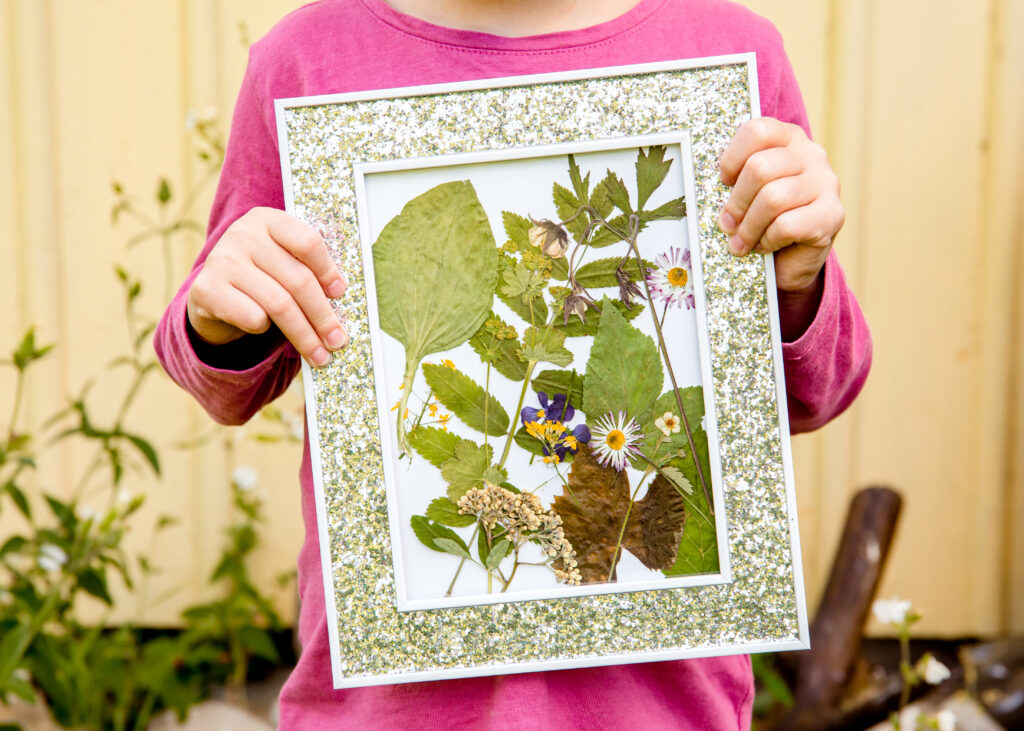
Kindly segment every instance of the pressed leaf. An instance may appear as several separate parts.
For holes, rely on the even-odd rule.
[[[669,464],[680,470],[695,488],[692,495],[686,497],[688,517],[680,543],[677,558],[672,567],[663,572],[669,576],[719,572],[720,567],[714,515],[709,508],[703,490],[697,488],[700,484],[690,452],[686,450],[686,457],[673,459]],[[710,476],[707,437],[703,429],[696,429],[693,433],[694,442],[701,460],[705,475]]]
[[[451,349],[467,341],[486,319],[491,307],[498,274],[498,255],[490,225],[470,181],[453,181],[436,186],[406,203],[402,211],[385,225],[373,247],[377,297],[381,329],[404,345],[406,353],[405,386],[409,389],[418,365],[426,355]],[[400,444],[405,447],[404,427],[399,427]]]
[[[467,425],[476,430],[492,436],[503,436],[507,431],[510,424],[509,416],[498,400],[485,391],[482,387],[457,369],[435,364],[423,364],[422,372],[436,399]]]
[[[633,209],[630,200],[629,193],[623,181],[613,171],[608,170],[606,176],[599,185],[603,187],[614,206],[624,213],[632,213]]]
[[[602,248],[619,242],[625,240],[606,226],[598,226],[596,231],[591,237],[588,244],[593,248]],[[629,214],[623,213],[608,220],[612,227],[618,232],[628,233],[629,225]],[[641,221],[640,231],[644,226],[643,221]]]
[[[536,456],[544,457],[544,451],[543,446],[539,440],[528,433],[525,427],[521,427],[514,433],[514,440],[516,444],[526,451]]]
[[[524,264],[518,263],[507,268],[502,272],[498,292],[501,296],[521,300],[525,306],[541,295],[545,284],[545,279],[538,272],[529,270]]]
[[[670,465],[660,468],[660,474],[670,482],[675,487],[680,491],[688,495],[693,495],[693,486],[678,468]]]
[[[584,383],[583,411],[592,418],[622,411],[633,417],[649,414],[661,391],[664,378],[661,358],[653,339],[630,326],[617,309],[608,305],[609,299],[605,298],[602,304],[602,319],[592,346]]]
[[[487,559],[492,550],[489,546],[486,532],[482,530],[478,532],[477,547],[477,554],[482,565],[486,563]],[[502,526],[496,525],[491,532],[491,545],[495,545],[503,539],[507,532]],[[510,542],[506,550],[506,557],[512,550],[512,545]]]
[[[573,357],[572,353],[564,347],[565,333],[555,328],[543,329],[530,327],[523,335],[523,346],[521,355],[524,360],[539,362],[548,362],[558,366],[564,367],[572,363]]]
[[[525,378],[527,365],[520,357],[519,352],[522,346],[518,339],[514,337],[498,340],[492,332],[488,330],[486,321],[469,341],[470,345],[478,354],[485,363],[490,363],[499,373],[513,381],[521,381]],[[507,324],[492,312],[488,320],[498,320],[502,328]]]
[[[416,451],[429,462],[438,468],[455,455],[455,448],[462,439],[456,435],[438,428],[418,426],[409,433],[409,442]]]
[[[571,192],[556,182],[553,186],[552,198],[559,216],[563,220],[568,220],[565,226],[573,235],[579,241],[587,225],[587,219],[583,216],[575,216],[583,203]]]
[[[448,484],[447,493],[450,500],[455,503],[470,489],[483,487],[484,481],[499,485],[509,477],[505,471],[492,465],[493,451],[490,445],[484,446],[478,445],[468,440],[464,440],[457,445],[454,457],[446,462],[441,468],[442,476]]]
[[[492,570],[496,569],[508,554],[512,548],[512,544],[506,537],[495,543],[484,561],[485,568]]]
[[[538,374],[531,383],[533,390],[537,392],[545,392],[551,399],[557,394],[566,394],[569,402],[574,408],[582,409],[583,399],[583,375],[578,373],[574,370],[545,370]]]
[[[596,260],[588,263],[581,267],[576,273],[576,281],[585,288],[617,287],[618,284],[615,273],[622,262],[622,257],[615,257]],[[654,268],[652,262],[644,261],[645,268],[643,273],[639,272],[635,258],[630,257],[623,266],[623,270],[628,274],[633,281],[639,282],[646,273],[646,268]]]
[[[597,334],[599,327],[602,303],[595,303],[596,309],[588,309],[585,323],[577,317],[571,317],[567,325],[563,325],[564,319],[561,312],[555,315],[554,327],[565,333],[567,337],[592,337]],[[615,298],[612,303],[622,316],[627,320],[631,321],[644,311],[646,305],[634,302],[631,309],[626,307],[624,303]]]
[[[660,464],[665,461],[665,457],[681,449],[690,449],[684,428],[664,439],[656,455],[653,448],[659,437],[665,436],[654,423],[668,411],[679,417],[678,401],[681,401],[691,431],[701,428],[704,412],[703,390],[701,386],[692,386],[678,389],[679,400],[674,391],[670,390],[661,395],[655,402],[648,413],[638,415],[638,420],[647,436],[642,450],[648,458]]]
[[[637,177],[638,196],[637,207],[641,211],[651,195],[663,182],[672,164],[671,160],[665,162],[664,158],[666,150],[665,146],[651,146],[646,154],[642,148],[638,150],[638,156],[635,165]]]
[[[589,191],[589,187],[590,173],[588,172],[585,176],[581,177],[580,171],[573,155],[568,155],[568,167],[570,179],[577,200],[582,201],[588,200],[590,196]]]
[[[458,507],[447,497],[440,497],[433,500],[426,509],[426,517],[439,524],[452,527],[466,527],[471,525],[476,522],[476,517],[472,515],[464,514],[459,513]]]
[[[443,552],[449,553],[462,558],[468,559],[472,558],[465,544],[461,539],[457,541],[447,538],[434,538],[434,545]]]
[[[650,211],[643,211],[639,214],[642,230],[645,224],[652,221],[661,220],[677,220],[686,216],[686,205],[683,198],[676,198]]]
[[[536,326],[542,326],[547,320],[549,311],[546,303],[542,296],[538,296],[528,302],[530,303],[524,303],[521,297],[509,297],[498,292],[498,298],[512,310],[518,316],[527,323]]]
[[[568,475],[568,485],[553,501],[553,509],[562,517],[564,534],[576,551],[576,559],[584,583],[601,582],[617,578],[611,562],[615,556],[616,565],[622,553],[615,554],[624,521],[626,525],[621,548],[630,552],[649,568],[659,570],[668,568],[673,564],[685,517],[682,500],[675,489],[660,477],[651,482],[646,497],[630,506],[630,490],[627,474],[599,464],[588,445],[581,445]]]
[[[442,552],[447,552],[436,544],[438,539],[451,541],[466,548],[464,541],[451,529],[434,522],[423,516],[413,516],[410,521],[411,526],[415,534],[421,543],[432,550]]]
[[[533,224],[528,218],[505,210],[502,214],[504,229],[508,238],[516,247],[521,252],[526,252],[534,249],[529,242],[528,233]]]

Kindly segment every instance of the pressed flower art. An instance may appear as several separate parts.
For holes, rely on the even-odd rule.
[[[432,168],[408,179],[402,198],[381,182],[393,200],[373,244],[373,266],[381,329],[391,338],[386,362],[394,364],[387,392],[401,529],[399,566],[405,599],[412,608],[658,586],[677,577],[718,574],[720,566],[706,416],[695,330],[695,289],[691,256],[682,221],[686,215],[679,147],[655,146],[503,161],[501,169],[458,164],[442,174]]]

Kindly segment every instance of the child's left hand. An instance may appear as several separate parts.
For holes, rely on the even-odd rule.
[[[816,291],[820,285],[819,275],[835,238],[846,217],[839,197],[840,185],[823,148],[810,140],[799,126],[768,118],[757,118],[741,126],[720,158],[722,181],[734,188],[720,215],[720,226],[730,237],[730,250],[739,257],[754,251],[762,253],[774,252],[776,280],[780,294],[799,295]]]

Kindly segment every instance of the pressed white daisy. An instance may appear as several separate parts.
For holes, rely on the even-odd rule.
[[[618,471],[622,471],[626,466],[630,456],[639,454],[640,449],[636,446],[642,431],[634,418],[630,418],[627,423],[625,412],[620,411],[616,416],[608,414],[598,421],[592,432],[591,446],[597,454],[598,462],[604,466],[612,466]]]
[[[671,306],[685,307],[691,309],[695,307],[695,303],[691,273],[691,260],[690,251],[671,246],[668,252],[656,256],[654,268],[648,268],[647,282],[653,298]]]

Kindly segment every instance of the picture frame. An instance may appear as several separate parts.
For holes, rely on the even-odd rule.
[[[755,57],[736,56],[275,101],[287,210],[320,230],[350,285],[335,305],[347,320],[351,341],[324,369],[302,366],[335,688],[808,647],[773,266],[769,255],[733,259],[716,219],[729,192],[718,176],[717,159],[739,124],[758,113]]]

